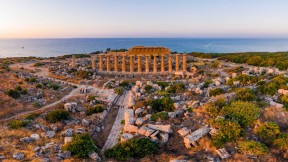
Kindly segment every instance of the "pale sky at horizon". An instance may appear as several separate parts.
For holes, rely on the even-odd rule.
[[[0,0],[0,38],[120,38],[214,38],[225,38],[229,37],[240,38],[256,38],[260,37],[269,38],[288,38],[288,0],[87,0],[83,1],[77,0]]]

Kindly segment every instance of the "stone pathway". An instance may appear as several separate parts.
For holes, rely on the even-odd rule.
[[[122,120],[124,120],[124,114],[126,109],[128,109],[127,105],[128,101],[128,97],[127,92],[124,92],[124,93],[115,104],[120,106],[118,112],[117,116],[112,128],[104,146],[103,147],[101,151],[102,155],[108,149],[113,147],[114,146],[118,143],[120,136],[120,132],[121,134],[124,125],[122,124],[121,123]]]

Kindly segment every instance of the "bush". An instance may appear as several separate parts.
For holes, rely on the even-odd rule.
[[[47,114],[46,119],[48,122],[53,123],[68,119],[69,117],[69,113],[67,111],[60,109],[62,110],[55,110],[51,111]]]
[[[43,87],[42,84],[38,83],[37,85],[36,83],[36,88],[42,88]]]
[[[36,78],[29,78],[29,82],[32,82],[30,83],[35,82],[37,81]]]
[[[284,106],[285,109],[288,110],[288,95],[285,95],[281,97],[281,101]]]
[[[24,88],[21,92],[21,94],[27,94],[29,92],[25,89]]]
[[[118,85],[124,87],[129,87],[130,84],[128,83],[130,82],[125,80],[123,81]]]
[[[65,150],[70,151],[73,156],[77,158],[88,158],[89,156],[88,154],[92,152],[97,150],[97,148],[93,141],[87,133],[82,133],[84,134],[78,134],[74,136],[73,135],[72,141],[67,144],[62,148]]]
[[[87,98],[87,102],[89,102],[96,99],[94,98],[97,97],[93,95],[89,95]]]
[[[235,99],[237,100],[246,101],[255,101],[257,98],[254,92],[252,92],[254,91],[248,88],[243,88],[238,90],[237,90],[235,95]]]
[[[280,149],[284,150],[288,150],[288,132],[284,133],[279,134],[277,138],[273,141],[273,145]]]
[[[119,95],[122,95],[124,92],[124,88],[122,87],[119,87],[115,88],[115,93]]]
[[[224,93],[223,89],[219,88],[217,88],[210,90],[209,93],[210,96],[216,96]]]
[[[212,135],[212,145],[218,148],[223,146],[226,142],[236,141],[241,135],[242,131],[241,127],[238,123],[231,121],[222,119],[218,119],[214,122],[216,123],[211,124],[214,125],[212,126],[218,128],[217,133],[218,134]]]
[[[23,127],[27,126],[28,122],[20,120],[13,120],[8,122],[8,126],[13,129],[19,129]]]
[[[253,155],[264,155],[268,153],[268,149],[267,146],[259,142],[253,141],[255,140],[251,140],[249,141],[245,141],[239,142],[238,147],[240,152],[244,154]]]
[[[92,74],[91,73],[87,71],[80,70],[76,72],[76,76],[79,78],[83,79],[87,79],[90,77],[88,76]]]
[[[157,100],[153,100],[147,105],[150,105],[152,108],[154,112],[158,112],[165,111],[169,112],[173,111],[173,103],[174,103],[172,99],[169,97],[164,97],[166,98],[155,99]]]
[[[151,115],[151,120],[154,121],[162,121],[170,119],[169,118],[169,116],[167,112],[163,111],[164,112],[159,112]]]
[[[48,83],[47,85],[48,87],[54,89],[52,90],[57,90],[61,87],[57,85],[52,83]]]
[[[158,148],[157,144],[153,142],[146,138],[136,138],[134,139],[130,139],[122,143],[120,143],[116,145],[112,148],[107,150],[105,153],[106,157],[109,158],[114,158],[119,161],[123,161],[127,160],[131,158],[139,159],[145,157],[146,155],[150,155],[156,153],[158,149]]]
[[[185,85],[182,83],[175,83],[175,84],[169,87],[168,86],[167,92],[170,93],[180,93],[185,91]]]
[[[170,84],[167,82],[154,82],[154,83],[159,85],[159,87],[160,85],[162,89],[166,89],[164,88],[166,87]]]
[[[211,83],[213,83],[213,81],[211,80],[206,80],[204,83],[203,89],[204,88],[208,88]]]
[[[14,89],[17,91],[22,91],[22,87],[20,86],[18,86]]]
[[[238,122],[241,126],[245,126],[252,125],[256,119],[260,116],[260,108],[256,105],[252,103],[243,101],[235,101],[231,103],[231,105],[224,106],[221,111],[221,114],[224,115],[233,120],[237,120]]]
[[[13,98],[16,99],[20,97],[20,93],[18,91],[11,89],[7,91],[6,90],[5,94],[8,95],[8,96]]]
[[[32,113],[27,115],[26,114],[25,119],[29,120],[33,120],[40,116],[40,114],[36,113]]]
[[[102,106],[98,105],[91,107],[86,109],[86,115],[90,116],[91,115],[95,113],[103,112],[104,110],[104,108]]]
[[[153,87],[150,85],[145,85],[144,89],[147,91],[151,90]]]
[[[262,123],[257,129],[256,127],[256,133],[260,138],[268,143],[272,142],[280,132],[280,130],[278,124],[274,122],[264,122],[266,123]]]

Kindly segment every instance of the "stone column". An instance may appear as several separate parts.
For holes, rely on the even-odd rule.
[[[187,56],[185,52],[183,55],[183,71],[186,71],[187,69]]]
[[[164,73],[165,72],[165,68],[164,57],[166,55],[161,55],[161,73]]]
[[[91,62],[92,64],[92,69],[95,70],[96,68],[96,64],[95,63],[96,59],[95,61],[95,56],[92,56]]]
[[[134,56],[130,55],[130,72],[133,73],[134,71],[133,61],[133,57]]]
[[[99,71],[103,71],[103,55],[100,55],[99,58]]]
[[[107,55],[106,58],[107,68],[107,72],[110,72],[110,55]]]
[[[168,70],[170,74],[172,71],[172,58],[171,54],[169,54],[168,59]]]
[[[75,68],[76,66],[76,56],[74,55],[72,55],[72,67]]]
[[[149,57],[151,56],[145,56],[146,62],[146,68],[145,72],[148,73],[149,73]]]
[[[117,72],[118,72],[118,56],[116,55],[114,55],[114,71]]]
[[[138,73],[140,74],[142,69],[140,68],[142,67],[141,64],[141,55],[136,56],[138,57]]]
[[[153,70],[154,73],[157,73],[157,55],[153,55],[154,57]]]
[[[126,61],[125,63],[126,59],[125,61],[126,58],[124,54],[122,57],[122,72],[126,72]]]
[[[179,71],[179,54],[176,54],[175,64],[176,62],[175,67],[175,71]]]

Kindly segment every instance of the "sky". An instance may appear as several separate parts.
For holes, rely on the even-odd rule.
[[[259,38],[288,38],[288,0],[0,0],[0,38]]]

